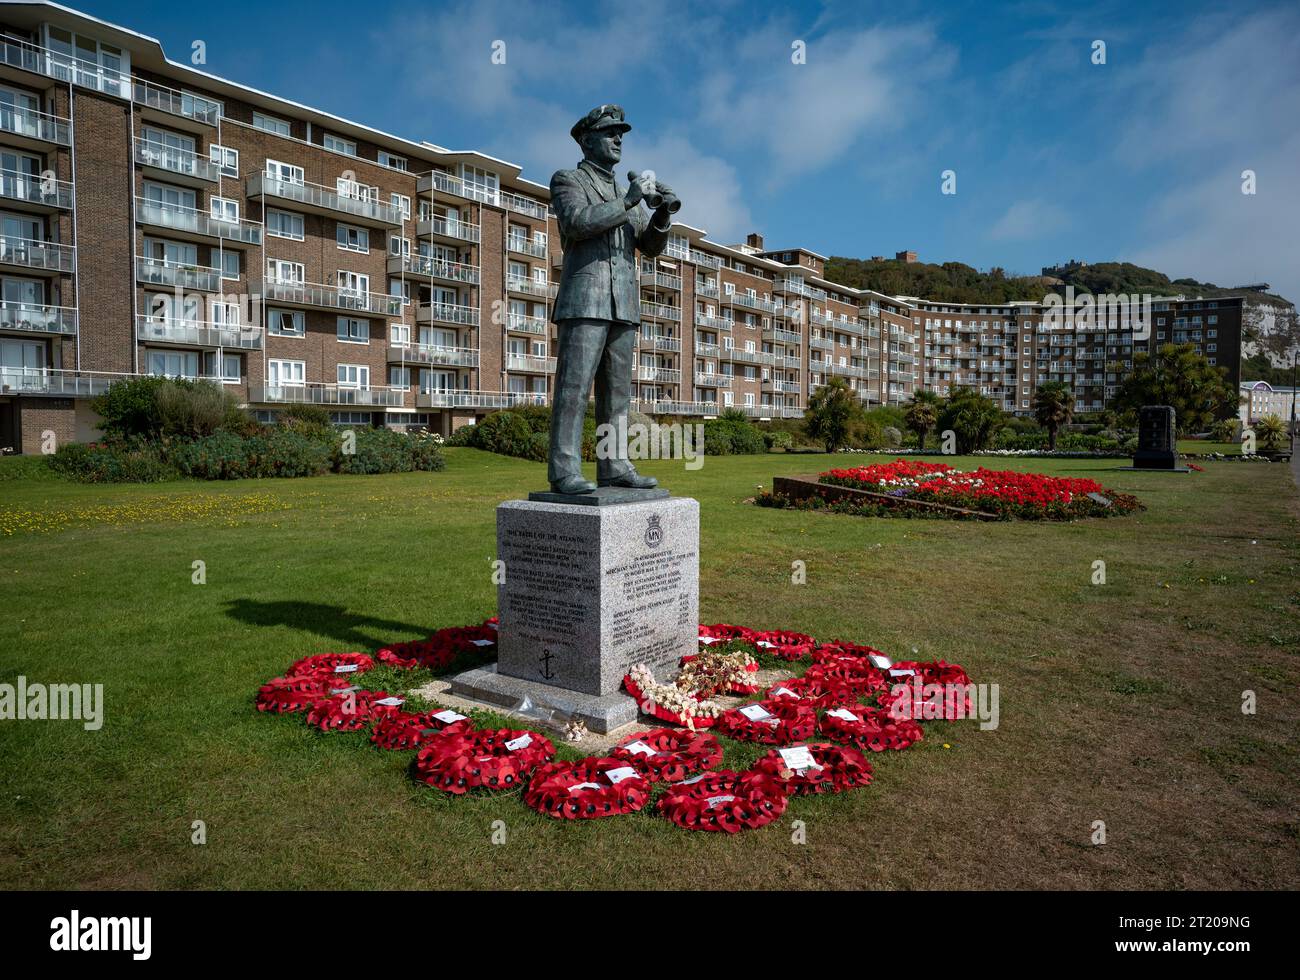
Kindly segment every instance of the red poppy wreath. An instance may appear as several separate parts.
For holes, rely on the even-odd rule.
[[[515,788],[524,782],[537,766],[552,759],[555,753],[554,745],[544,736],[532,731],[499,729],[464,732],[427,741],[420,749],[415,762],[416,779],[453,794],[462,794],[471,788],[481,787],[493,790]]]
[[[719,719],[719,732],[738,740],[775,745],[786,745],[809,738],[815,730],[816,714],[814,708],[787,699],[767,700],[724,712]]]
[[[594,819],[639,811],[650,799],[650,782],[640,771],[621,758],[605,757],[584,759],[576,762],[553,762],[540,766],[534,774],[524,794],[525,804],[542,813],[560,819]]]
[[[474,723],[467,717],[448,708],[434,711],[418,713],[399,711],[380,719],[372,726],[371,741],[381,748],[398,750],[416,748],[432,737],[455,734],[472,730]]]
[[[892,718],[886,709],[855,706],[830,709],[819,718],[819,730],[827,736],[840,742],[850,742],[863,749],[874,751],[889,749],[901,750],[922,739],[922,728],[916,721]]]
[[[789,792],[799,795],[841,792],[856,787],[868,785],[872,778],[872,767],[859,749],[826,743],[815,743],[774,750],[756,762],[752,768],[785,783]]]
[[[764,826],[779,818],[786,808],[788,799],[784,784],[765,774],[752,771],[740,773],[720,769],[671,786],[658,805],[665,817],[675,824],[686,829],[732,833]]]
[[[627,736],[610,752],[611,756],[635,767],[652,781],[677,782],[699,771],[710,769],[722,760],[722,750],[717,738],[711,735],[682,729],[662,728]]]

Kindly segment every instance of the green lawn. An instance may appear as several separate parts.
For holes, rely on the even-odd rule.
[[[102,731],[84,732],[78,722],[0,721],[5,793],[0,800],[0,887],[179,888],[731,887],[1280,888],[1300,882],[1296,738],[1300,597],[1296,489],[1285,465],[1213,463],[1194,474],[1109,472],[1126,460],[965,460],[1032,471],[1088,476],[1140,497],[1150,509],[1134,517],[1067,525],[868,519],[758,508],[743,502],[775,473],[816,472],[846,459],[798,455],[709,459],[697,473],[665,461],[643,467],[701,505],[701,615],[704,620],[789,628],[964,664],[975,681],[1000,684],[1001,728],[982,733],[974,722],[929,723],[922,744],[875,759],[876,782],[846,795],[795,800],[780,823],[733,838],[682,831],[651,813],[577,824],[538,817],[515,796],[446,797],[406,777],[412,753],[374,750],[362,734],[318,734],[297,718],[260,715],[251,703],[258,684],[309,652],[364,649],[493,615],[494,505],[541,485],[542,465],[451,449],[446,473],[97,488],[28,479],[0,482],[0,680],[104,683],[108,710]],[[745,766],[759,750],[728,742],[726,764]],[[807,562],[807,585],[791,585],[792,561]],[[206,822],[207,844],[190,844],[192,821]],[[1106,822],[1107,844],[1088,843],[1096,820]],[[193,562],[205,562],[207,585],[191,585]],[[807,844],[792,843],[792,820],[805,821]],[[508,843],[490,843],[495,820],[506,822]],[[1258,714],[1241,713],[1245,690],[1256,692]],[[1091,585],[1096,560],[1105,561],[1107,584]]]

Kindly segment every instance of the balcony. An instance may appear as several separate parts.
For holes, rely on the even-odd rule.
[[[725,301],[734,306],[740,306],[759,311],[772,313],[776,311],[777,304],[772,301],[743,293],[737,292],[725,297]]]
[[[356,223],[386,230],[403,228],[403,215],[400,208],[368,197],[360,185],[341,181],[342,189],[337,186],[333,188],[312,183],[283,180],[265,173],[254,173],[247,178],[246,191],[248,198],[261,200],[264,205],[275,202],[290,202],[298,210],[336,218],[342,215]]]
[[[814,337],[809,339],[809,347],[814,349],[827,350],[833,351],[835,345],[833,340],[823,337]]]
[[[204,131],[217,126],[221,115],[219,103],[201,97],[137,78],[133,80],[133,98],[145,117],[159,118],[170,125],[180,125],[184,128]]]
[[[695,294],[700,297],[717,299],[720,295],[720,291],[716,282],[709,282],[697,280],[694,287]]]
[[[772,378],[762,379],[762,390],[769,391],[798,394],[801,389],[799,382]]]
[[[681,370],[644,364],[638,367],[638,377],[642,382],[673,383],[681,383]]]
[[[454,243],[464,242],[477,244],[480,240],[481,232],[479,225],[443,216],[433,216],[417,221],[417,237],[427,238]]]
[[[263,286],[265,301],[299,307],[322,308],[379,316],[396,317],[401,315],[402,297],[339,286],[272,279],[268,279]]]
[[[478,367],[480,362],[480,351],[476,348],[422,344],[390,344],[388,351],[388,362],[400,364],[432,365],[471,368]]]
[[[416,407],[436,409],[500,409],[520,405],[546,405],[548,396],[544,393],[526,392],[495,392],[459,389],[453,390],[421,391],[416,395]]]
[[[722,264],[721,258],[692,248],[688,253],[689,261],[700,267],[716,270],[720,268]]]
[[[548,218],[548,207],[544,204],[522,196],[507,192],[500,192],[500,205],[510,211],[543,221]]]
[[[763,338],[781,343],[798,346],[802,346],[802,336],[799,332],[794,332],[772,327],[763,328],[762,334]]]
[[[70,210],[74,203],[74,191],[72,182],[27,174],[16,170],[0,169],[0,198],[22,210],[43,213],[52,213],[62,210]]]
[[[422,195],[437,193],[447,194],[466,199],[500,206],[500,194],[496,191],[468,183],[449,173],[436,170],[418,177],[417,192]]]
[[[185,290],[216,292],[222,289],[222,277],[220,268],[211,267],[171,264],[164,260],[137,255],[136,264],[136,279],[144,283],[172,288],[179,287]]]
[[[776,359],[777,365],[797,369],[802,366],[801,354],[791,354],[787,353],[784,357],[778,355]]]
[[[682,287],[682,280],[680,276],[657,271],[647,271],[643,270],[640,277],[640,282],[642,286],[680,291]]]
[[[671,400],[642,400],[638,399],[634,403],[637,410],[650,414],[698,416],[716,416],[719,411],[718,403],[709,401],[698,402]]]
[[[666,335],[657,335],[652,332],[643,332],[638,339],[638,346],[643,350],[651,350],[667,352],[680,352],[681,348],[680,338]]]
[[[70,120],[65,117],[56,116],[37,110],[8,105],[0,105],[0,130],[6,143],[47,152],[50,144],[58,146],[70,146]]]
[[[72,83],[125,98],[131,98],[130,78],[121,72],[102,67],[98,64],[45,48],[19,38],[4,36],[0,41],[0,67],[36,73],[66,83]]]
[[[0,239],[0,265],[18,267],[27,273],[72,274],[75,263],[75,247],[58,243],[18,238],[5,237]]]
[[[509,251],[530,256],[535,258],[546,259],[548,255],[548,247],[546,241],[540,241],[517,235],[507,235],[507,247]]]
[[[775,355],[769,352],[751,351],[734,348],[723,348],[723,358],[733,362],[740,363],[758,364],[772,366],[775,362]]]
[[[78,311],[75,307],[13,303],[6,301],[0,304],[0,330],[59,336],[76,334],[78,326]]]
[[[704,387],[713,387],[730,388],[732,385],[732,376],[719,373],[709,372],[697,372],[695,375],[695,382],[697,386]]]
[[[206,321],[189,321],[160,319],[147,315],[136,315],[136,336],[139,341],[208,348],[229,348],[251,350],[261,349],[263,345],[262,328],[251,326],[236,326]]]
[[[389,387],[362,388],[336,384],[318,383],[307,383],[296,385],[249,385],[249,402],[257,404],[304,404],[338,406],[377,407],[403,407],[403,390]]]
[[[512,312],[508,312],[506,316],[506,326],[509,331],[526,333],[545,336],[548,332],[549,323],[545,318]]]
[[[543,356],[507,352],[507,360],[506,367],[508,371],[534,373],[554,374],[556,365],[556,358]]]
[[[387,261],[387,272],[393,276],[423,276],[458,285],[478,285],[480,281],[480,272],[477,266],[466,263],[447,261],[424,255],[404,256],[390,255]]]
[[[262,225],[245,221],[232,222],[216,218],[205,212],[182,206],[136,197],[136,219],[139,224],[165,230],[169,233],[190,240],[208,241],[213,240],[236,245],[259,246],[262,241]]]
[[[515,276],[506,276],[506,291],[543,300],[555,298],[558,288],[558,284]]]
[[[81,372],[70,370],[34,368],[0,367],[0,394],[13,395],[18,394],[57,397],[89,397],[104,394],[113,382],[125,379],[144,376],[123,373]]]
[[[137,138],[134,142],[136,164],[146,170],[157,172],[170,181],[200,187],[208,183],[216,183],[221,177],[220,167],[197,153],[168,145]]]
[[[697,342],[695,345],[695,354],[699,357],[706,357],[717,358],[720,353],[720,349],[718,345],[714,344]]]
[[[420,303],[417,308],[417,322],[439,323],[448,324],[460,327],[465,326],[477,326],[480,320],[478,308],[466,305],[443,303]]]
[[[642,300],[640,305],[642,315],[657,319],[662,319],[677,322],[681,322],[681,308]]]
[[[708,315],[697,311],[694,315],[694,323],[698,327],[726,332],[732,331],[734,326],[734,321],[730,318]]]

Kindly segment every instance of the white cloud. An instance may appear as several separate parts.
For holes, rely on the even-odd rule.
[[[1043,238],[1066,228],[1070,225],[1069,214],[1064,208],[1040,199],[1035,199],[1013,203],[989,231],[989,238],[996,241],[1030,240]]]

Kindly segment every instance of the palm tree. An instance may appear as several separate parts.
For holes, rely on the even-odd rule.
[[[1286,425],[1280,417],[1274,414],[1270,414],[1259,419],[1254,427],[1260,448],[1270,452],[1276,451],[1286,437]]]
[[[1057,435],[1059,428],[1064,425],[1068,425],[1072,417],[1074,397],[1071,388],[1066,383],[1059,381],[1049,381],[1039,385],[1035,391],[1033,409],[1037,422],[1047,430],[1049,435],[1049,452],[1056,449]]]
[[[927,433],[936,425],[942,400],[937,393],[927,390],[917,390],[907,405],[904,414],[905,424],[918,434],[918,447],[924,451]]]
[[[805,417],[805,430],[810,437],[825,442],[827,453],[833,453],[846,444],[854,424],[858,422],[864,414],[860,403],[843,377],[832,377],[826,384],[816,389],[810,397]]]

